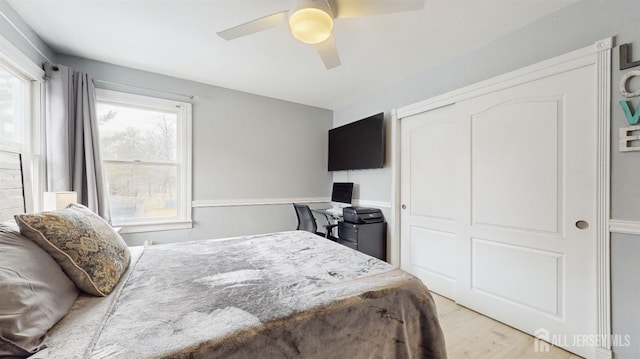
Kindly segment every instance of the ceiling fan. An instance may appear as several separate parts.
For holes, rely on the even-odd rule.
[[[217,33],[219,36],[227,40],[231,40],[265,30],[288,23],[293,37],[304,43],[314,45],[328,70],[340,65],[340,60],[332,33],[333,19],[342,18],[358,17],[424,9],[425,0],[295,0],[290,9],[262,17]]]

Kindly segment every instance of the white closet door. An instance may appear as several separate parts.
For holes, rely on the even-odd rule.
[[[414,274],[427,283],[430,289],[437,293],[450,298],[454,297],[456,270],[455,249],[456,237],[455,224],[457,207],[455,198],[457,165],[455,146],[457,142],[456,122],[453,116],[454,105],[420,114],[401,120],[401,160],[402,202],[401,221],[402,225],[401,262],[402,268]]]
[[[456,116],[462,120],[464,129],[458,138],[460,161],[467,164],[458,175],[464,180],[460,191],[464,201],[458,210],[456,295],[455,300],[466,306],[531,334],[542,327],[555,335],[596,334],[596,231],[597,153],[596,68],[591,65],[480,96],[456,104]],[[570,339],[566,348],[582,356],[593,357],[593,348],[572,346]]]
[[[596,65],[590,64],[538,79],[531,78],[511,87],[492,90],[449,106],[403,118],[401,124],[401,267],[417,276],[435,292],[454,299],[461,304],[533,335],[547,333],[558,338],[574,338],[597,333],[596,243],[597,239],[597,157]],[[594,347],[576,345],[570,339],[560,343],[565,348],[587,358],[595,357]]]

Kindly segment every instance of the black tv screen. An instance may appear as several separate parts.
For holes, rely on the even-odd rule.
[[[329,130],[328,149],[328,170],[333,171],[342,170],[382,168],[384,165],[385,152],[384,137],[384,114],[380,113],[373,116],[351,123]]]

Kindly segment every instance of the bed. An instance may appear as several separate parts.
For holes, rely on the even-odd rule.
[[[114,286],[103,296],[90,295],[85,288],[71,296],[70,306],[29,354],[31,358],[381,358],[446,358],[444,340],[431,295],[419,279],[384,262],[307,232],[293,231],[241,237],[127,248],[127,263]],[[49,252],[70,277],[57,253]],[[0,349],[12,340],[0,337]],[[21,219],[18,223],[22,231],[28,223]],[[79,223],[89,223],[83,218]]]

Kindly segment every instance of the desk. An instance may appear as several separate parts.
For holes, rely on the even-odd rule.
[[[357,224],[340,221],[338,225],[338,243],[342,244],[346,246],[384,261],[386,261],[386,222],[367,223]]]
[[[356,224],[352,223],[344,222],[342,216],[338,216],[330,212],[326,211],[330,208],[320,208],[311,210],[314,215],[323,216],[329,225],[337,223],[338,238],[337,242],[346,246],[377,258],[386,261],[386,228],[387,224],[384,222]],[[332,228],[331,235],[334,235]]]
[[[326,207],[328,208],[323,208],[311,209],[311,211],[315,214],[322,215],[328,221],[326,222],[333,221],[337,221],[342,220],[342,216],[338,215],[336,215],[328,211],[332,207]]]

